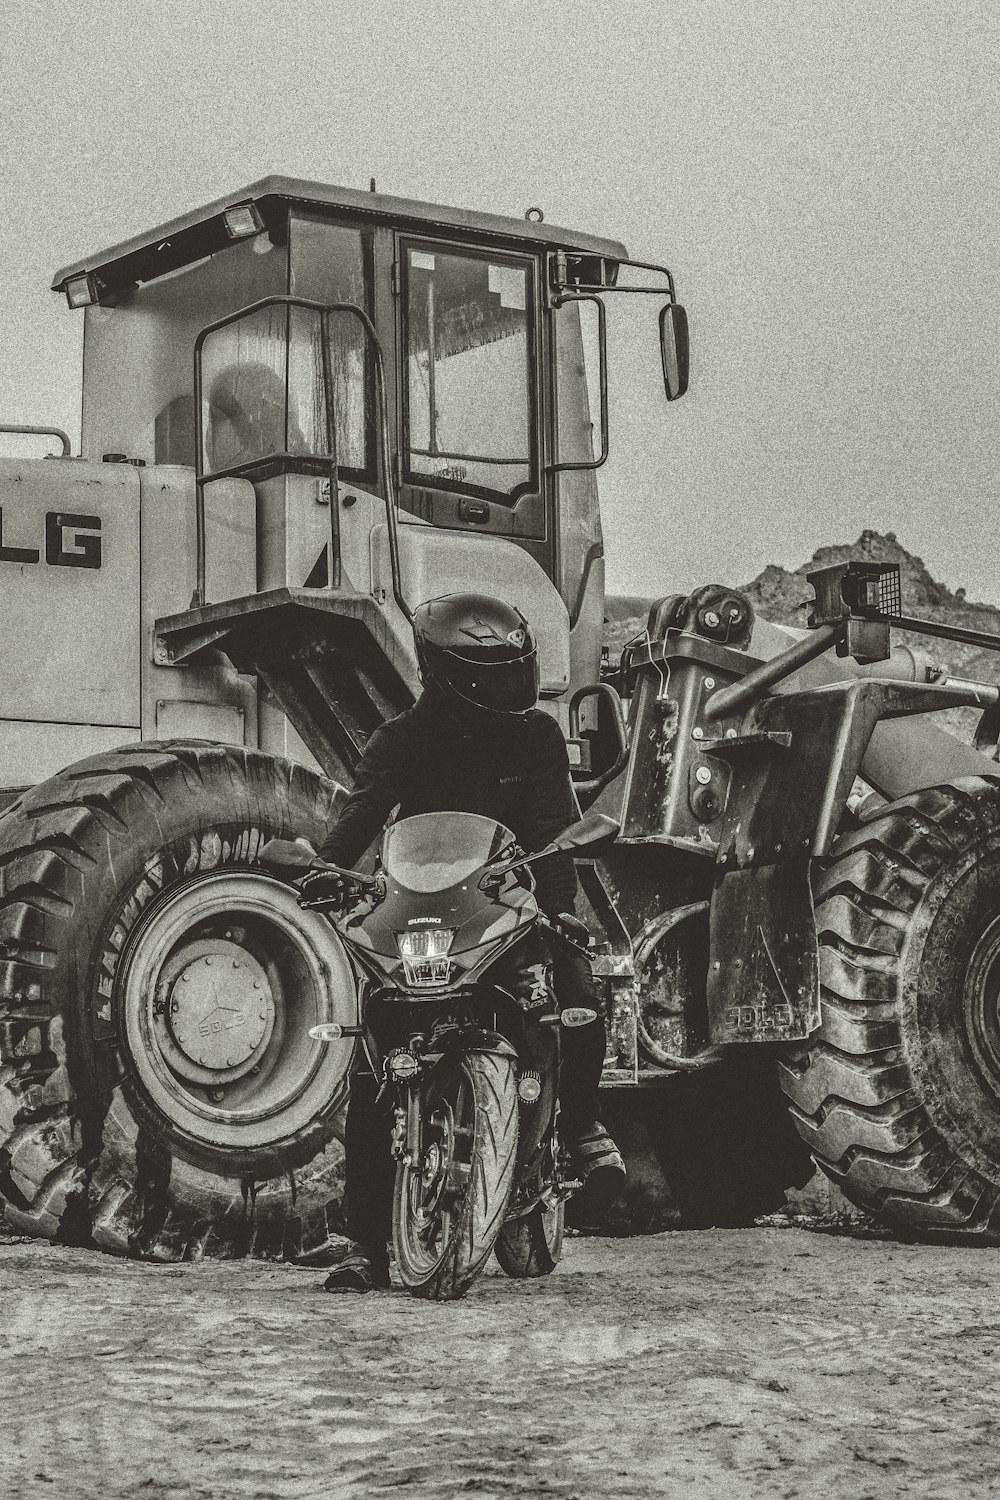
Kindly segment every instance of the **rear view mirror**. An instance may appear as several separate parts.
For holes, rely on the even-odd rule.
[[[674,401],[684,395],[688,388],[689,364],[689,334],[686,310],[680,304],[671,302],[662,307],[659,318],[660,328],[661,354],[665,390],[667,401]]]
[[[567,850],[612,841],[620,831],[620,824],[614,819],[599,813],[588,813],[564,832],[548,847],[552,850]]]

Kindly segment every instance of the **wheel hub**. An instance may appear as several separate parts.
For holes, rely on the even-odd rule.
[[[357,988],[347,955],[324,918],[299,908],[295,892],[265,874],[240,868],[212,870],[184,883],[155,905],[132,936],[116,1002],[123,1020],[128,1058],[149,1106],[197,1151],[257,1152],[294,1137],[329,1118],[343,1095],[355,1044],[353,1037],[320,1046],[309,1034],[312,1026],[334,1021],[349,1028],[357,1022]],[[283,1157],[271,1155],[265,1176],[281,1171]]]
[[[165,1043],[174,1069],[192,1082],[223,1083],[245,1076],[265,1049],[275,1022],[275,1005],[267,975],[261,964],[244,947],[219,937],[185,944],[162,971],[158,988]]]

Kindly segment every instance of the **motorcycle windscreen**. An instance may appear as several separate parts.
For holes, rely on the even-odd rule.
[[[407,890],[423,893],[445,890],[466,880],[515,842],[513,834],[502,823],[476,814],[453,812],[434,812],[414,816],[395,823],[387,830],[382,847],[382,867],[388,877]]]

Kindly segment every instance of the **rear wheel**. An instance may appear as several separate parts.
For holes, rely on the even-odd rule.
[[[423,1140],[422,1162],[397,1165],[393,1215],[393,1242],[398,1270],[404,1286],[414,1294],[442,1301],[460,1298],[478,1274],[493,1248],[502,1225],[513,1185],[518,1135],[518,1100],[512,1059],[494,1054],[471,1053],[446,1059],[419,1085]]]
[[[957,1237],[1000,1244],[1000,785],[993,779],[970,778],[951,785],[924,790],[888,806],[843,840],[815,887],[820,950],[822,1025],[809,1041],[779,1061],[780,1075],[799,1131],[821,1166],[852,1201],[898,1229],[923,1237]]]
[[[551,1274],[561,1258],[564,1228],[565,1206],[560,1200],[554,1207],[540,1202],[526,1215],[503,1225],[496,1243],[497,1260],[506,1274],[515,1279],[536,1278]]]
[[[334,787],[316,774],[255,752],[207,744],[174,742],[133,746],[79,763],[29,791],[0,818],[0,1189],[7,1223],[20,1232],[156,1259],[241,1254],[321,1256],[339,1225],[343,1153],[338,1136],[352,1046],[314,1044],[307,1029],[320,1020],[354,1021],[357,1004],[350,967],[334,932],[322,918],[298,908],[294,894],[255,865],[258,849],[271,836],[320,838],[331,814]]]

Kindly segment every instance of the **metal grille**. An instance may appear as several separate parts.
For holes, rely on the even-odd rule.
[[[883,619],[901,614],[901,582],[898,564],[865,564],[855,563],[845,582],[844,594],[852,611],[866,617]]]

